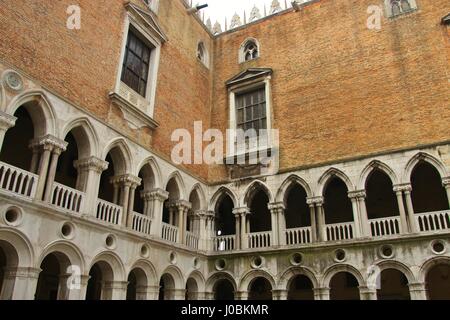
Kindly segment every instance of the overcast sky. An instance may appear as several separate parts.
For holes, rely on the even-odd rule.
[[[205,15],[205,22],[208,17],[210,17],[213,25],[217,20],[223,25],[226,16],[229,24],[232,17],[236,11],[243,19],[243,13],[246,9],[248,19],[251,10],[255,4],[259,7],[262,15],[264,14],[264,4],[266,4],[267,10],[268,12],[272,1],[273,0],[193,0],[194,5],[195,3],[204,4],[206,3],[210,6],[206,9],[204,9]],[[280,4],[284,10],[284,0],[280,0]]]

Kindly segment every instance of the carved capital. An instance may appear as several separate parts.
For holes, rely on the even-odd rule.
[[[286,209],[284,203],[282,202],[278,202],[274,203],[269,203],[268,205],[268,209],[274,214],[283,214],[285,209]]]
[[[368,196],[367,195],[365,190],[358,190],[356,191],[352,191],[348,192],[348,197],[351,199],[364,199]]]
[[[450,177],[446,177],[442,179],[443,186],[447,188],[448,187],[450,187]]]
[[[29,146],[31,148],[42,148],[43,150],[47,150],[51,151],[55,153],[60,153],[67,150],[66,149],[68,144],[67,142],[56,137],[51,135],[45,135],[47,136],[40,137],[32,140]]]
[[[394,192],[410,192],[412,191],[412,187],[411,184],[397,184],[399,185],[394,185],[394,189],[393,187]]]
[[[141,192],[141,196],[144,200],[153,201],[158,201],[163,202],[169,198],[169,193],[166,191],[162,189],[153,189],[155,190],[147,191],[143,191]]]
[[[135,188],[141,184],[142,179],[133,175],[129,174],[123,174],[125,175],[115,176],[110,179],[111,184],[122,185],[128,187]]]
[[[309,197],[311,198],[307,198],[307,204],[310,206],[323,206],[324,202],[324,197]]]
[[[101,158],[94,157],[91,157],[87,158],[81,159],[74,161],[74,166],[77,170],[84,171],[94,171],[100,173],[107,169],[109,165],[109,163],[100,159]]]
[[[242,207],[240,208],[234,208],[233,211],[232,211],[235,216],[235,217],[245,215],[243,216],[249,215],[252,213],[248,207]]]
[[[169,208],[173,208],[179,211],[187,211],[191,209],[192,208],[192,204],[190,202],[183,200],[178,200],[174,201],[171,201],[169,204]]]

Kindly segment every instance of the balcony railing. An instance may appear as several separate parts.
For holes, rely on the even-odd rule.
[[[311,227],[302,227],[304,228],[287,229],[286,232],[286,244],[289,245],[307,244],[312,242],[311,235]]]
[[[400,217],[386,217],[388,218],[374,219],[369,221],[370,225],[371,235],[374,237],[382,237],[387,236],[396,235],[400,234]]]
[[[113,224],[118,225],[121,223],[122,217],[122,207],[108,202],[103,200],[98,199],[97,202],[97,209],[96,218],[102,221]]]
[[[446,230],[450,230],[450,210],[445,211],[436,212],[417,214],[415,215],[418,226],[420,232],[432,232]]]
[[[152,221],[149,217],[139,213],[133,212],[132,213],[132,229],[137,232],[148,235],[152,234],[151,233],[151,225]]]
[[[191,232],[187,232],[186,235],[186,244],[187,246],[192,248],[197,249],[199,248],[199,237],[195,234]]]
[[[53,186],[52,197],[52,201],[51,203],[59,208],[75,213],[80,213],[83,208],[83,201],[85,197],[85,193],[71,188],[58,183],[54,183]]]
[[[34,198],[35,196],[38,178],[38,176],[27,171],[23,170],[2,162],[0,162],[0,188],[13,194],[23,196],[27,198]]]
[[[229,235],[225,236],[220,236],[213,238],[213,241],[214,251],[231,251],[235,249],[235,235]]]
[[[329,241],[337,241],[354,239],[354,225],[353,221],[348,223],[344,223],[334,224],[325,225],[325,230],[326,240]]]
[[[173,242],[177,242],[178,230],[178,228],[172,225],[166,223],[162,223],[162,238],[167,241]]]
[[[255,248],[263,248],[270,247],[271,245],[271,231],[267,232],[252,233],[248,234],[248,247],[252,249]]]

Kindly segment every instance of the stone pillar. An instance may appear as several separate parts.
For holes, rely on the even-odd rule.
[[[144,213],[152,218],[151,231],[151,235],[161,238],[162,236],[162,232],[163,210],[164,202],[168,199],[169,195],[167,191],[160,189],[155,189],[146,193],[145,190],[142,195],[145,201],[149,201],[147,208],[147,212]]]
[[[287,300],[288,296],[288,291],[285,289],[274,289],[276,290],[272,290],[272,296],[273,300],[277,301],[280,300]]]
[[[206,216],[206,231],[207,229],[206,238],[206,250],[208,251],[212,251],[213,249],[213,238],[215,237],[216,233],[215,217],[215,213],[212,211],[207,211]]]
[[[410,294],[411,298],[411,300],[427,300],[428,296],[426,287],[425,283],[412,283],[408,285],[409,287]]]
[[[449,202],[449,209],[450,207],[450,177],[445,177],[447,178],[442,179],[443,185],[446,190],[448,202]]]
[[[316,214],[315,203],[309,198],[306,200],[310,210],[311,230],[311,241],[312,243],[317,242],[318,237],[317,234],[317,225]]]
[[[134,203],[134,194],[132,190],[135,190],[141,183],[142,179],[133,175],[129,174],[125,174],[118,176],[112,177],[110,181],[113,185],[117,185],[121,188],[120,197],[120,201],[119,203],[123,208],[122,225],[127,227],[131,226],[132,219],[132,215]]]
[[[39,160],[40,152],[40,148],[37,146],[32,146],[28,147],[32,150],[32,157],[30,167],[30,172],[34,174],[36,174],[38,169]]]
[[[251,231],[250,230],[246,230],[247,228],[246,222],[245,222],[247,217],[250,213],[250,209],[246,207],[243,207],[239,208],[234,208],[233,211],[234,216],[235,214],[236,220],[236,248],[237,250],[242,249],[246,249],[248,246],[247,234]]]
[[[59,157],[64,150],[60,148],[56,147],[54,147],[52,151],[50,166],[48,171],[48,175],[46,185],[44,197],[44,201],[49,202],[51,202],[52,195],[53,185],[55,178],[57,167]]]
[[[178,225],[178,235],[177,242],[181,244],[185,244],[186,226],[186,220],[188,211],[191,209],[192,205],[188,201],[182,200],[178,200],[169,204],[169,209],[172,208],[173,212],[177,214],[178,215],[177,219]]]
[[[212,230],[213,225],[212,221],[214,218],[214,212],[200,210],[195,212],[196,219],[198,219],[198,228],[197,233],[199,236],[199,249],[204,251],[208,251],[212,248],[211,244],[212,242],[212,238],[215,237],[215,232],[216,231]],[[209,225],[208,223],[209,220]]]
[[[30,144],[30,148],[39,148],[43,151],[40,159],[38,171],[39,179],[36,191],[36,196],[34,197],[38,200],[43,200],[45,191],[45,195],[50,194],[52,189],[55,175],[58,158],[61,151],[65,151],[67,146],[67,142],[61,140],[51,135],[46,135],[46,136],[32,140]],[[50,164],[50,158],[52,155],[52,160]],[[52,167],[49,169],[49,163]]]
[[[39,276],[41,269],[29,268],[25,268],[19,267],[17,268],[6,268],[4,275],[3,288],[1,293],[0,300],[34,300]]]
[[[10,128],[15,126],[15,121],[16,123],[17,118],[4,112],[0,111],[0,150],[1,152],[4,140],[4,138],[6,133]]]
[[[403,198],[403,190],[404,188],[400,185],[396,185],[393,189],[396,195],[399,209],[401,233],[405,234],[409,232],[408,221]]]
[[[109,165],[108,162],[104,161],[99,158],[95,157],[88,157],[90,158],[81,159],[74,161],[74,167],[78,170],[79,180],[77,183],[79,187],[79,189],[85,192],[84,207],[84,212],[90,215],[95,216],[97,211],[97,202],[99,191],[101,173],[108,168]]]
[[[158,300],[159,298],[159,293],[160,287],[158,286],[149,286],[145,287],[138,287],[137,293],[138,299],[136,300]]]
[[[312,227],[313,240],[321,242],[326,240],[325,227],[326,227],[325,216],[323,207],[324,203],[324,197],[313,197],[307,199],[307,203],[310,207],[311,217],[315,219],[311,219],[312,224],[311,229]],[[313,222],[315,225],[314,227]]]
[[[322,288],[314,288],[313,290],[314,292],[314,296],[315,300],[330,300],[330,288],[326,287]]]
[[[249,294],[249,292],[247,291],[238,291],[236,292],[235,293],[235,300],[248,300]]]
[[[361,300],[377,300],[377,290],[375,289],[369,288],[365,286],[361,286],[363,287],[359,287],[360,295]]]
[[[271,213],[272,219],[272,237],[273,239],[271,245],[274,246],[278,246],[278,245],[282,246],[286,245],[286,224],[284,212],[285,212],[285,205],[281,202],[279,203],[272,203],[268,205],[268,207]]]
[[[404,190],[406,205],[407,205],[408,217],[409,225],[411,233],[417,233],[418,231],[417,223],[415,217],[414,209],[411,195],[412,189],[411,185],[407,185]]]
[[[172,289],[170,290],[174,298],[174,300],[182,300],[180,301],[186,300],[186,290],[184,289]]]
[[[348,196],[350,199],[352,204],[353,218],[355,228],[354,233],[354,237],[356,238],[360,238],[362,234],[361,229],[361,223],[359,205],[358,196],[359,198],[359,193],[354,191],[350,192],[348,192]]]
[[[233,209],[233,214],[235,218],[235,245],[234,249],[236,250],[240,250],[241,248],[241,214]]]
[[[364,237],[370,237],[372,236],[371,232],[370,223],[367,212],[367,208],[365,198],[366,200],[367,195],[365,190],[359,190],[361,191],[356,191],[354,194],[357,200],[360,216],[360,226],[361,236]]]
[[[124,281],[112,281],[110,282],[105,282],[103,286],[102,295],[101,300],[126,300],[126,297],[128,282]]]

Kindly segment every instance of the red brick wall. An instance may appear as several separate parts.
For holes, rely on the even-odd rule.
[[[297,12],[290,12],[219,37],[215,44],[215,56],[214,93],[212,126],[224,129],[228,118],[228,102],[224,81],[250,66],[274,68],[272,84],[274,127],[280,129],[281,169],[284,170],[397,149],[450,140],[450,130],[449,85],[448,81],[449,63],[446,48],[448,43],[439,20],[450,11],[450,2],[446,0],[429,1],[417,0],[419,8],[417,12],[393,20],[383,18],[381,31],[368,30],[366,26],[368,5],[383,4],[382,0],[323,0]],[[249,36],[257,38],[261,45],[261,57],[253,62],[241,65],[237,63],[239,46]],[[222,167],[210,169],[210,180],[223,179],[225,172]]]

